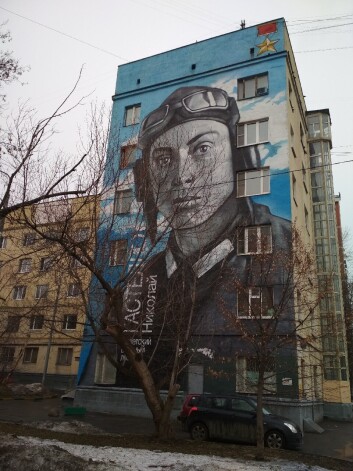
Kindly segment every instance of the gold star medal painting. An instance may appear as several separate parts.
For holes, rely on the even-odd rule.
[[[266,37],[261,43],[256,45],[257,48],[259,48],[257,56],[263,54],[267,52],[276,52],[275,44],[280,40],[276,39],[278,40],[271,39],[269,38],[269,34],[277,32],[277,26],[276,22],[272,22],[267,24],[259,25],[258,28],[258,36],[265,35],[266,35]]]

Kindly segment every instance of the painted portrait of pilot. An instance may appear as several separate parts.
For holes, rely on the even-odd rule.
[[[251,275],[252,256],[238,253],[238,240],[242,227],[268,226],[271,246],[285,249],[290,239],[290,221],[271,214],[269,207],[253,202],[249,196],[237,197],[237,173],[260,168],[260,158],[256,151],[237,147],[236,131],[240,116],[236,100],[223,89],[203,86],[180,87],[169,95],[160,106],[148,114],[141,123],[138,142],[143,155],[134,168],[137,197],[142,203],[149,237],[154,244],[158,239],[159,225],[162,217],[170,230],[166,248],[148,259],[127,289],[125,302],[127,329],[140,317],[139,334],[146,339],[145,345],[153,347],[158,338],[165,359],[168,354],[168,344],[175,334],[176,324],[168,321],[168,316],[176,317],[177,309],[180,313],[178,330],[190,325],[190,311],[197,327],[197,332],[205,337],[218,331],[224,333],[225,323],[219,311],[219,300],[227,277],[239,277],[244,284]],[[183,316],[189,321],[183,326]],[[163,350],[163,338],[167,339]]]
[[[236,228],[261,224],[271,224],[273,241],[277,244],[285,243],[282,232],[289,232],[289,221],[272,215],[268,207],[253,203],[250,197],[237,197],[237,172],[244,171],[259,166],[260,158],[245,148],[236,148],[236,127],[240,117],[236,101],[223,89],[201,86],[179,88],[166,98],[160,107],[148,114],[141,124],[138,144],[142,151],[142,157],[136,179],[139,196],[144,205],[148,231],[152,241],[156,238],[158,213],[164,216],[172,230],[166,253],[166,262],[168,278],[177,267],[177,260],[183,257],[197,258],[198,263],[203,256],[205,262],[202,269],[206,269],[205,263],[211,264],[218,262],[234,250]],[[212,256],[207,257],[211,250]]]

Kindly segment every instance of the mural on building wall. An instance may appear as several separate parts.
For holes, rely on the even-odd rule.
[[[225,88],[202,86],[179,87],[165,99],[160,106],[149,113],[141,123],[137,144],[142,151],[142,158],[134,165],[135,181],[137,197],[143,205],[148,235],[153,244],[157,241],[160,230],[167,225],[170,230],[165,249],[147,260],[125,290],[125,312],[126,330],[132,334],[132,341],[142,352],[153,353],[158,343],[158,354],[156,358],[156,370],[160,368],[158,360],[162,355],[164,367],[172,359],[170,346],[176,337],[185,338],[190,328],[199,335],[194,349],[204,352],[207,347],[213,354],[230,353],[234,347],[230,345],[231,339],[214,340],[217,333],[225,333],[225,323],[219,311],[219,297],[225,294],[224,289],[228,277],[236,276],[245,283],[251,275],[252,259],[245,248],[240,249],[244,238],[244,228],[261,228],[270,248],[285,249],[290,239],[290,223],[288,219],[272,214],[269,206],[256,202],[256,198],[248,195],[270,194],[270,169],[266,158],[270,156],[278,161],[279,148],[273,151],[268,150],[260,157],[258,146],[245,146],[251,138],[251,133],[267,133],[267,120],[257,123],[239,130],[240,114],[236,100]],[[236,306],[236,294],[232,293],[228,301]],[[119,360],[125,361],[122,353]]]

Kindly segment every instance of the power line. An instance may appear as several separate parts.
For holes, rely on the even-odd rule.
[[[349,46],[345,47],[341,47],[333,48],[322,49],[310,50],[298,51],[294,51],[295,54],[302,53],[320,52],[328,51],[339,50],[348,49],[352,49],[353,47],[353,46]]]
[[[350,23],[337,24],[335,25],[325,26],[317,28],[313,28],[309,29],[290,33],[291,36],[295,34],[299,34],[307,32],[316,31],[326,29],[334,28],[343,26],[352,25],[353,23],[353,22],[348,22]]]
[[[51,27],[32,19],[25,16],[12,11],[8,9],[1,6],[0,5],[0,9],[1,9],[28,21],[47,29],[55,32],[61,35],[78,42],[95,49],[115,57],[121,59],[126,62],[130,61],[129,60],[112,52],[97,46],[93,45],[93,44],[70,35],[59,30]]]

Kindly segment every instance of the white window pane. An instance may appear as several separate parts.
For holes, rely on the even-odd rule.
[[[245,81],[245,94],[244,98],[248,98],[256,96],[255,95],[255,78],[253,78]]]
[[[257,227],[252,227],[247,229],[247,234],[248,252],[252,253],[256,253],[257,251],[257,238],[258,240],[257,231]]]
[[[245,172],[239,172],[237,175],[237,196],[245,196]]]
[[[259,76],[257,80],[257,89],[259,90],[266,89],[267,91],[268,85],[268,75],[262,75],[264,76]]]
[[[252,123],[247,125],[247,144],[255,144],[256,142],[256,123]]]
[[[133,108],[127,108],[126,111],[125,125],[131,125],[133,122]]]
[[[268,120],[259,122],[259,142],[263,142],[268,140]]]
[[[239,99],[243,99],[244,97],[244,83],[243,81],[239,81],[238,84],[238,97]]]
[[[263,169],[262,172],[263,172],[262,183],[262,192],[264,193],[268,193],[270,190],[270,174],[269,169]]]
[[[260,191],[261,185],[261,171],[250,171],[248,175],[246,185],[246,194],[249,195],[253,195],[258,194],[262,191]]]
[[[238,146],[242,146],[245,145],[245,132],[244,125],[238,125],[237,132],[238,130]]]

